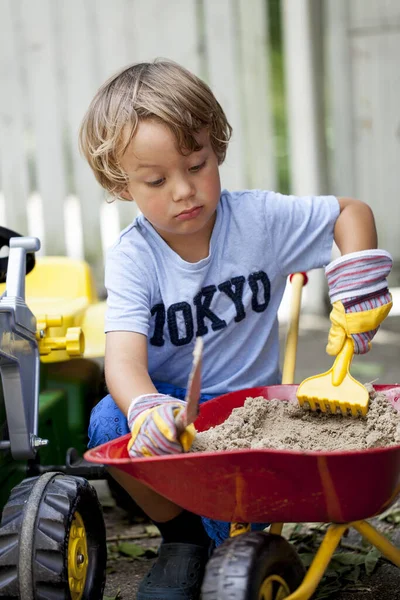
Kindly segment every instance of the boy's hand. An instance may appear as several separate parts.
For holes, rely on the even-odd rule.
[[[128,412],[128,424],[132,433],[132,438],[128,445],[128,452],[131,457],[153,456],[186,452],[190,449],[195,437],[195,429],[192,424],[186,427],[183,432],[178,432],[175,421],[178,415],[185,408],[185,402],[163,394],[147,394],[137,398],[132,402]]]
[[[371,342],[381,323],[389,313],[392,306],[391,295],[388,290],[386,278],[390,272],[393,260],[388,252],[380,250],[366,250],[348,254],[332,262],[325,270],[329,288],[329,293],[333,306],[330,316],[331,324],[326,350],[329,355],[337,355],[343,347],[346,337],[352,336],[356,355],[368,352],[371,347]]]

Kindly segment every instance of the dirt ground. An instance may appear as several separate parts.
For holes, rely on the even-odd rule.
[[[139,583],[155,560],[155,552],[160,540],[154,527],[140,521],[133,522],[128,513],[115,505],[104,482],[96,482],[104,508],[107,531],[109,556],[107,579],[104,600],[134,600]],[[325,578],[313,598],[317,600],[400,600],[400,570],[363,545],[360,536],[353,530],[342,541],[340,551],[344,556],[330,565]],[[400,342],[400,317],[389,317],[379,332],[371,352],[363,357],[358,357],[353,361],[352,374],[362,382],[395,383],[400,381],[400,370],[398,361]],[[332,364],[332,360],[324,351],[329,324],[327,319],[305,316],[301,325],[296,373],[296,382],[310,375],[327,370]],[[323,533],[317,526],[285,526],[285,537],[291,539],[307,564],[320,542]],[[384,520],[373,519],[373,523],[382,530],[400,547],[400,507],[398,504]]]
[[[140,582],[155,561],[155,552],[160,542],[156,529],[140,519],[132,519],[127,512],[117,507],[102,488],[101,495],[105,500],[104,513],[106,522],[109,557],[107,571],[107,581],[103,600],[134,600]],[[361,537],[353,529],[342,540],[339,550],[343,557],[343,563],[335,563],[331,565],[328,576],[324,579],[314,597],[317,600],[400,600],[400,570],[389,562],[372,554],[369,547],[363,545]],[[324,527],[308,524],[300,527],[292,525],[285,526],[285,537],[292,540],[301,556],[307,564],[310,554],[314,554],[322,538]],[[398,523],[390,523],[386,520],[372,519],[373,524],[383,531],[400,547],[400,528]],[[400,522],[400,504],[392,508],[389,518]],[[367,556],[371,558],[372,574],[367,574],[365,568]]]
[[[161,541],[155,531],[146,532],[147,523],[133,523],[127,513],[117,507],[104,509],[105,520],[107,529],[108,551],[107,581],[103,599],[132,600],[136,598],[136,593],[140,582],[155,561],[155,553]],[[140,553],[141,548],[144,554],[136,558],[126,555],[131,551]]]

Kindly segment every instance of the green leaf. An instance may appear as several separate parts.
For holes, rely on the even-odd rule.
[[[344,575],[344,579],[353,583],[356,584],[359,580],[361,572],[361,567],[360,565],[356,565],[355,567],[350,570]]]
[[[377,518],[382,521],[386,521],[390,523],[396,524],[400,524],[400,508],[398,505],[394,507],[392,507],[383,513]]]
[[[340,591],[342,586],[338,580],[332,582],[328,583],[322,583],[316,593],[315,600],[327,600],[331,598],[337,598],[337,592]]]
[[[324,577],[331,579],[338,578],[339,578],[340,574],[340,572],[334,568],[331,568],[329,565],[328,567],[324,573]]]
[[[299,555],[305,567],[309,567],[314,559],[315,558],[315,554],[313,553],[303,552],[305,553],[300,552]]]
[[[120,555],[129,557],[135,559],[139,560],[143,558],[154,558],[157,554],[157,548],[152,548],[144,547],[134,543],[130,542],[119,542],[117,545],[117,550]]]
[[[364,555],[357,554],[353,552],[339,552],[333,556],[332,561],[341,565],[360,565],[364,563]]]
[[[145,531],[149,538],[150,537],[160,537],[161,534],[160,533],[159,529],[154,525],[148,525],[145,527]]]
[[[117,549],[120,554],[126,556],[133,558],[139,558],[144,556],[146,552],[146,549],[136,544],[129,542],[119,542],[117,545]]]
[[[117,595],[111,596],[113,597],[103,595],[103,600],[118,600],[122,597],[120,596],[120,592],[119,588],[116,594]]]
[[[368,576],[369,576],[373,573],[381,555],[379,551],[376,547],[372,547],[368,554],[365,557],[365,569]]]

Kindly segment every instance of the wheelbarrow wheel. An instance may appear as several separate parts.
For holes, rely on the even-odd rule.
[[[305,575],[305,569],[297,553],[291,544],[282,537],[278,535],[261,532],[252,532],[237,536],[228,540],[215,550],[207,565],[202,587],[202,600],[282,600],[299,587]]]
[[[101,508],[94,488],[83,478],[55,473],[48,473],[38,477],[26,479],[14,488],[3,511],[0,527],[0,598],[11,600],[83,600],[102,598],[105,581],[106,557],[107,559],[105,527]]]

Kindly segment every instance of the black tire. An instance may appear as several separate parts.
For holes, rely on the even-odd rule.
[[[237,536],[228,540],[215,550],[207,565],[202,587],[202,600],[262,600],[261,589],[266,583],[267,578],[271,578],[271,585],[273,589],[272,598],[276,599],[279,588],[281,594],[280,598],[284,598],[282,586],[279,582],[273,583],[273,575],[283,581],[290,593],[294,592],[302,582],[305,574],[305,569],[296,551],[291,544],[282,537],[278,535],[261,532],[253,532]]]
[[[54,473],[48,473],[38,477],[26,479],[13,489],[3,512],[0,527],[0,598],[24,600],[69,600],[77,598],[81,600],[100,599],[104,590],[107,553],[105,527],[101,508],[94,488],[83,478]],[[86,540],[86,561],[76,531],[80,518]],[[81,586],[81,592],[71,587]],[[70,568],[76,568],[75,574]]]

